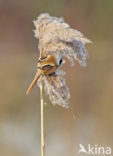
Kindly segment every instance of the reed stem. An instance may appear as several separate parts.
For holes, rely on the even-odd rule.
[[[43,86],[41,83],[40,89],[41,103],[41,155],[44,156],[45,150],[44,136],[44,106],[43,93]]]

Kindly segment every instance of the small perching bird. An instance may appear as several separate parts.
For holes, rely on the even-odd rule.
[[[49,97],[50,101],[54,104],[58,104],[64,107],[68,108],[69,101],[70,95],[68,88],[66,87],[64,78],[62,77],[62,73],[59,69],[60,66],[64,60],[65,56],[74,66],[74,59],[78,61],[80,65],[85,67],[86,65],[86,58],[88,54],[87,53],[85,46],[86,43],[91,43],[90,39],[85,38],[82,33],[76,30],[71,28],[68,24],[64,22],[63,18],[53,17],[48,14],[44,13],[39,16],[34,22],[35,27],[36,29],[34,30],[35,36],[38,40],[38,44],[40,51],[40,58],[38,62],[38,70],[36,75],[33,81],[27,91],[27,95],[28,94],[37,81],[38,82],[38,86],[43,85],[44,91]]]
[[[46,56],[48,57],[40,58],[38,61],[37,66],[38,70],[36,74],[34,79],[30,85],[26,93],[26,94],[30,94],[29,93],[40,77],[42,75],[46,75],[46,76],[48,75],[49,76],[55,72],[56,72],[56,71],[62,64],[63,63],[65,62],[62,56],[60,55],[55,55],[51,54],[51,55]]]

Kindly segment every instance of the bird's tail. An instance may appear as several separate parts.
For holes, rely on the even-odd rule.
[[[26,92],[26,94],[27,96],[30,92],[32,88],[33,88],[40,76],[40,72],[37,72],[34,79],[33,80]]]

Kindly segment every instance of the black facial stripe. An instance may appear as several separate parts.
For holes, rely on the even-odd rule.
[[[61,65],[63,60],[61,59],[60,58],[59,65]]]

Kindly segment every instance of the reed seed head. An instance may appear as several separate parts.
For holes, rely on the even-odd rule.
[[[63,18],[53,17],[46,13],[42,14],[40,14],[38,18],[34,22],[35,28],[34,33],[39,42],[40,56],[47,56],[52,53],[53,54],[58,54],[64,56],[62,57],[66,57],[74,66],[74,60],[77,60],[81,66],[85,67],[86,65],[86,59],[88,55],[85,45],[87,43],[91,43],[91,41],[83,36],[83,35],[80,31],[73,29],[65,22]],[[63,78],[58,69],[56,73],[50,76],[44,75],[41,76],[38,82],[39,87],[42,83],[44,87],[44,91],[49,97],[49,98],[54,105],[57,104],[67,108],[68,107],[68,103],[70,96],[70,94],[68,89],[66,86],[64,78]]]
[[[57,104],[63,107],[68,108],[69,106],[69,100],[70,96],[69,89],[66,87],[65,80],[62,76],[55,73],[55,74],[49,76],[45,75],[42,75],[38,81],[38,84],[39,88],[41,84],[42,85],[44,90],[45,94],[49,96],[49,98],[53,105],[56,105]]]

